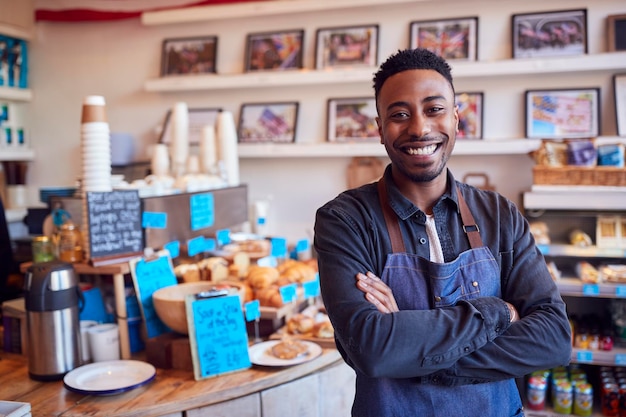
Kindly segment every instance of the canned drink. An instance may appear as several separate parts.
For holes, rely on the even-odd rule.
[[[532,376],[528,379],[527,392],[527,396],[528,408],[535,410],[545,410],[545,404],[547,388],[547,380],[542,376],[536,376]]]
[[[619,386],[615,383],[610,382],[603,384],[601,394],[601,407],[603,415],[609,417],[615,417],[619,416],[619,402],[620,398],[619,393]]]
[[[593,390],[591,385],[587,383],[581,383],[576,386],[574,394],[574,409],[573,411],[575,415],[580,416],[587,417],[592,415],[593,403]]]
[[[555,386],[555,394],[554,396],[555,400],[553,406],[555,412],[561,414],[572,414],[573,399],[573,395],[572,386],[570,382],[566,380],[560,380]]]
[[[626,417],[626,384],[623,384],[619,386],[619,397],[618,414],[620,417],[624,416]]]

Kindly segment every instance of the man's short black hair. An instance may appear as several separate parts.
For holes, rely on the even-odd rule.
[[[374,85],[375,97],[377,101],[381,89],[386,80],[393,75],[408,70],[421,69],[434,70],[443,76],[449,83],[454,93],[453,79],[451,73],[451,68],[447,62],[442,58],[429,50],[421,48],[411,49],[399,50],[382,63],[379,69],[375,74],[373,79]]]

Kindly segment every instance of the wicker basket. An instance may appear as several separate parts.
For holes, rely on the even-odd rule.
[[[556,167],[541,166],[537,165],[533,167],[533,183],[537,185],[582,185],[605,186],[626,186],[626,169],[613,167],[576,167],[572,166]]]

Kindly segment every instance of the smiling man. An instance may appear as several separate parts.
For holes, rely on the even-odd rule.
[[[447,165],[455,144],[458,120],[451,69],[443,59],[424,49],[401,50],[384,61],[374,78],[379,134],[391,161],[380,181],[344,192],[317,210],[314,242],[318,257],[323,300],[335,330],[337,348],[356,373],[356,394],[351,414],[358,417],[471,416],[523,416],[523,407],[514,379],[535,371],[569,363],[571,352],[570,328],[563,302],[534,241],[526,221],[514,204],[495,192],[481,190],[455,180]]]

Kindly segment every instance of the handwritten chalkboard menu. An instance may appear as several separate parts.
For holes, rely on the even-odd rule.
[[[194,378],[198,380],[240,370],[249,368],[251,364],[248,352],[248,338],[240,299],[237,294],[225,296],[206,298],[198,298],[194,295],[186,296],[186,307],[193,365],[194,369]]]
[[[141,201],[137,190],[117,190],[109,192],[87,192],[86,197],[88,217],[90,258],[95,266],[122,261],[125,254],[127,259],[142,253],[144,245],[141,218]]]

